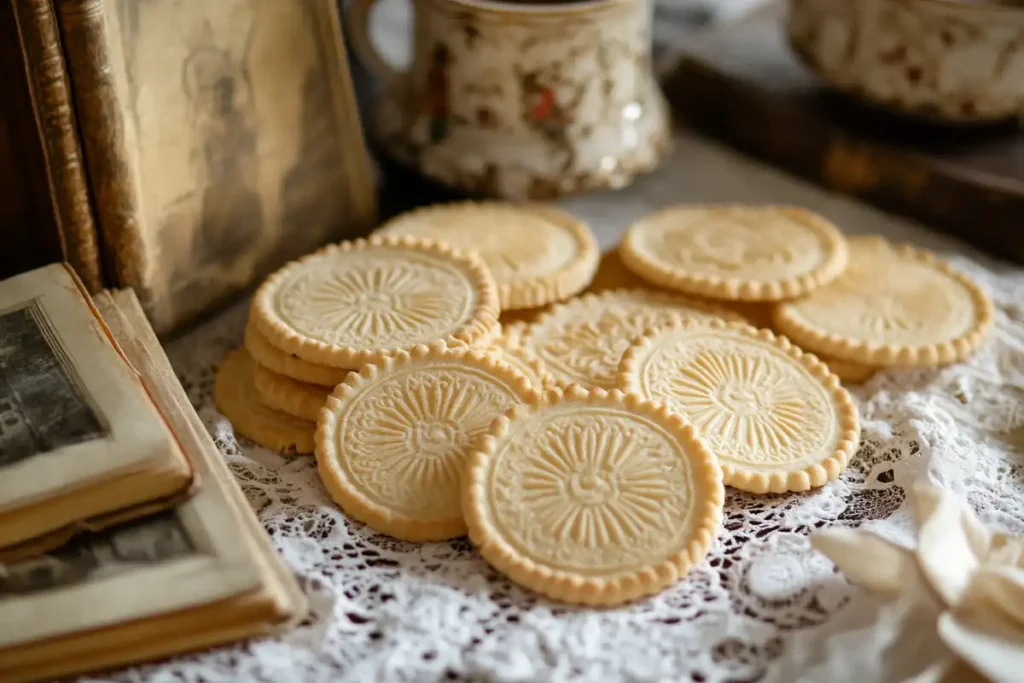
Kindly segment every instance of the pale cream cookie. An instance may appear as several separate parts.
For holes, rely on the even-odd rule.
[[[335,368],[308,362],[293,354],[287,353],[273,346],[250,320],[244,331],[244,346],[256,363],[278,374],[286,376],[298,381],[332,388],[345,379],[351,369]]]
[[[269,407],[294,416],[315,422],[331,390],[325,386],[302,382],[274,372],[254,362],[253,367],[253,380],[260,400]]]
[[[849,267],[838,280],[804,298],[778,306],[775,312],[775,328],[806,349],[833,358],[876,367],[944,365],[963,360],[977,349],[989,333],[993,320],[993,303],[976,283],[930,253],[905,246],[895,246],[878,237],[851,238]]]
[[[463,488],[463,507],[471,539],[487,562],[519,584],[560,601],[610,606],[655,593],[684,576],[692,565],[702,560],[713,543],[723,516],[724,491],[717,461],[692,428],[664,408],[618,391],[586,390],[576,386],[547,392],[542,400],[516,406],[496,421],[469,460]]]
[[[860,430],[857,410],[848,393],[824,363],[768,330],[722,321],[688,322],[648,332],[623,354],[618,383],[622,390],[662,404],[694,426],[717,456],[727,485],[753,493],[805,491],[837,479],[858,447]]]
[[[484,433],[492,421],[515,403],[534,401],[538,395],[525,376],[481,353],[467,350],[455,351],[436,345],[415,347],[409,352],[400,352],[349,376],[330,396],[319,417],[316,435],[316,453],[320,476],[337,504],[349,515],[386,534],[408,541],[438,541],[463,535],[466,529],[461,510],[460,483],[466,456],[475,440]]]
[[[378,237],[332,245],[283,267],[264,282],[254,297],[251,320],[273,346],[313,363],[346,369],[381,359],[397,351],[442,340],[450,345],[487,343],[499,330],[497,289],[484,263],[475,255],[462,253],[442,244],[411,237]]]
[[[673,294],[643,290],[616,290],[597,294],[589,294],[553,307],[525,329],[520,345],[542,361],[547,371],[562,385],[575,383],[590,387],[614,389],[619,361],[633,339],[649,328],[666,325],[680,319],[710,319],[721,318],[740,320],[740,316],[726,309]]]
[[[719,299],[743,301],[778,301],[803,295],[835,279],[844,269],[847,259],[846,242],[839,230],[824,218],[800,208],[781,206],[725,206],[683,205],[666,209],[639,220],[627,230],[620,248],[623,261],[629,269],[651,282],[676,291]]]
[[[505,310],[537,308],[551,302],[563,300],[582,291],[593,277],[599,257],[597,241],[585,223],[554,207],[536,203],[460,202],[416,209],[391,219],[374,234],[381,235],[410,235],[437,240],[458,249],[478,251],[498,284],[501,309]]]
[[[287,454],[313,453],[314,449],[314,435],[316,424],[273,409],[265,405],[259,400],[253,377],[255,363],[244,349],[236,349],[228,354],[218,368],[215,380],[214,397],[217,408],[232,424],[236,432],[261,446]]]

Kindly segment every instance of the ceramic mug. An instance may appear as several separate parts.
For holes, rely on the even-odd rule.
[[[957,123],[987,123],[1024,116],[1024,8],[991,3],[944,0],[791,0],[787,22],[789,41],[800,58],[834,87],[882,106],[919,117]]]
[[[471,193],[515,199],[545,199],[589,189],[624,186],[641,173],[655,168],[671,144],[670,117],[651,65],[652,4],[649,0],[577,0],[573,2],[517,2],[478,0],[416,0],[411,65],[400,72],[380,55],[367,32],[373,0],[355,0],[348,13],[353,49],[384,87],[370,122],[371,134],[399,161],[436,180]]]

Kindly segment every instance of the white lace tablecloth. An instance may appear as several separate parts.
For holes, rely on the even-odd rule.
[[[420,545],[394,541],[350,520],[334,505],[318,479],[313,457],[285,458],[236,438],[229,423],[217,413],[211,397],[215,367],[225,352],[240,343],[246,311],[245,302],[168,346],[169,354],[191,398],[279,550],[304,583],[315,611],[306,624],[283,636],[117,673],[113,678],[128,681],[503,681],[749,681],[785,665],[790,680],[821,635],[864,617],[874,604],[809,547],[807,533],[824,526],[869,524],[899,539],[907,534],[906,492],[911,482],[926,473],[967,498],[986,522],[1021,535],[1024,527],[1024,269],[997,264],[942,236],[796,181],[700,140],[682,137],[671,162],[657,174],[620,193],[579,198],[566,206],[591,222],[607,247],[630,220],[657,207],[680,201],[794,202],[822,212],[850,232],[879,232],[941,251],[985,286],[997,304],[996,328],[989,343],[967,364],[942,369],[883,372],[855,391],[863,421],[863,445],[841,480],[810,494],[760,496],[729,492],[723,531],[708,558],[672,589],[631,606],[614,609],[573,608],[555,604],[510,584],[485,564],[466,541]]]

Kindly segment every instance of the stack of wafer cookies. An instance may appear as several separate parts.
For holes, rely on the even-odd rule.
[[[324,248],[269,277],[254,298],[243,348],[229,354],[217,375],[217,403],[239,433],[266,447],[297,453],[315,451],[322,481],[347,515],[402,540],[425,542],[468,534],[486,560],[517,582],[560,600],[609,605],[656,592],[678,579],[709,550],[721,520],[725,485],[756,493],[805,491],[838,478],[859,444],[857,407],[838,378],[893,365],[935,365],[962,360],[980,344],[991,325],[992,304],[972,282],[933,257],[874,238],[847,239],[822,217],[792,207],[694,206],[667,209],[631,225],[619,247],[601,258],[588,226],[551,206],[466,202],[420,209],[391,220],[373,238]]]

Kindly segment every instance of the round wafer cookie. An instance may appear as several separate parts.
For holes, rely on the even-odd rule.
[[[845,241],[839,230],[824,218],[800,208],[781,206],[721,206],[683,205],[662,210],[636,222],[627,230],[620,247],[622,258],[629,269],[649,281],[672,290],[719,299],[745,301],[778,301],[799,296],[835,279],[845,268],[847,257]]]
[[[770,331],[722,321],[693,321],[648,332],[627,350],[620,365],[619,387],[624,391],[661,403],[693,425],[719,459],[726,484],[753,493],[805,491],[838,478],[858,446],[860,429],[856,406],[826,365]]]
[[[724,492],[715,458],[694,432],[679,417],[639,397],[572,386],[565,391],[551,390],[540,400],[516,406],[495,422],[470,458],[463,488],[463,506],[471,539],[488,562],[515,582],[555,599],[575,603],[612,605],[652,594],[672,584],[705,556],[716,536],[722,517]]]
[[[526,327],[520,345],[544,363],[545,368],[556,380],[564,385],[575,383],[590,387],[611,389],[615,387],[618,366],[621,356],[633,339],[649,328],[665,325],[679,319],[722,319],[741,320],[740,316],[724,308],[673,294],[640,290],[615,290],[597,294],[587,294],[574,300],[553,306],[551,310]]]
[[[314,384],[332,388],[345,379],[351,369],[335,368],[308,362],[292,354],[287,353],[273,346],[250,320],[244,331],[244,346],[257,364],[277,373],[301,382]]]
[[[583,290],[592,279],[599,257],[597,241],[586,224],[567,213],[551,206],[533,203],[516,204],[500,202],[461,202],[416,209],[391,219],[374,234],[381,235],[411,235],[441,241],[455,248],[479,252],[498,285],[500,305],[503,310],[534,308],[567,298]]]
[[[232,424],[236,432],[261,446],[287,454],[313,453],[314,449],[314,435],[316,424],[273,409],[265,405],[259,400],[253,377],[255,363],[244,349],[236,349],[228,354],[218,368],[215,380],[214,397],[217,408]]]
[[[807,350],[838,359],[877,367],[943,365],[963,360],[979,347],[993,326],[993,303],[976,283],[930,253],[907,246],[895,246],[878,237],[851,238],[849,266],[838,280],[801,299],[778,306],[775,312],[775,327]]]
[[[475,255],[462,253],[442,244],[411,237],[377,237],[329,246],[284,267],[266,280],[253,297],[252,320],[273,346],[313,363],[340,368],[357,367],[365,363],[379,361],[393,352],[440,340],[452,345],[486,343],[499,331],[497,290],[485,264]]]
[[[538,397],[525,376],[481,353],[467,350],[455,351],[437,345],[416,347],[409,352],[400,352],[349,376],[330,396],[320,414],[316,435],[316,453],[320,475],[332,496],[347,514],[386,534],[408,541],[444,540],[464,534],[466,529],[461,510],[460,483],[465,457],[474,441],[496,417],[516,403],[533,401]]]
[[[301,382],[274,372],[254,362],[253,367],[253,380],[260,399],[267,406],[290,415],[315,422],[332,389],[323,386]]]

